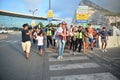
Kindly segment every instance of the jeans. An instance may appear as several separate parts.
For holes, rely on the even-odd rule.
[[[62,40],[58,40],[58,56],[62,56],[64,50],[65,44],[66,42]]]

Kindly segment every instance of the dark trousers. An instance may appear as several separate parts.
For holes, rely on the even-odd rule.
[[[34,45],[36,42],[36,40],[34,38],[33,41]]]
[[[78,48],[78,52],[81,52],[82,44],[82,39],[76,39],[76,43],[75,50]],[[80,46],[78,46],[78,45],[79,45]]]
[[[53,44],[55,48],[56,45],[55,38],[54,40],[53,38],[54,44]]]
[[[73,40],[72,42],[73,46],[72,44],[73,50],[74,53],[76,50],[76,40]]]
[[[71,39],[70,42],[70,51],[72,49],[73,43],[73,39]]]
[[[52,45],[52,37],[51,36],[47,36],[47,49],[51,43],[51,47]]]

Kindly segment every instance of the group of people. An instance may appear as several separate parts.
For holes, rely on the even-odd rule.
[[[30,31],[28,31],[28,24],[23,24],[22,37],[22,47],[25,54],[25,56],[28,60],[30,53],[31,42],[30,37],[33,38],[33,43],[35,44],[37,40],[37,42],[38,50],[40,55],[44,54],[43,53],[43,48],[45,48],[45,44],[47,44],[47,48],[49,48],[51,44],[51,47],[57,48],[58,57],[56,58],[59,60],[63,59],[63,58],[62,54],[63,56],[64,49],[66,45],[69,46],[70,52],[70,53],[74,53],[72,54],[76,55],[76,52],[77,50],[79,54],[82,50],[83,48],[83,53],[86,53],[88,50],[89,45],[92,51],[93,49],[95,45],[94,45],[98,39],[99,35],[101,37],[102,47],[102,51],[104,52],[108,51],[106,49],[108,37],[108,35],[105,27],[103,27],[101,32],[98,32],[91,27],[91,23],[90,25],[89,23],[87,28],[83,28],[82,26],[77,26],[79,27],[71,25],[70,29],[68,29],[67,24],[66,22],[61,22],[57,28],[53,29],[49,26],[46,30],[42,29],[38,30],[40,29],[33,29]]]

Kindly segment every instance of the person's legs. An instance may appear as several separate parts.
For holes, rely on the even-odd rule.
[[[88,47],[88,42],[85,42],[85,51],[87,51]]]
[[[53,40],[54,44],[54,48],[56,45],[55,39],[53,39]]]
[[[73,42],[73,46],[72,44],[73,50],[74,53],[75,51],[75,46],[76,44],[74,40]]]
[[[28,41],[24,43],[26,43],[26,57],[28,60],[30,53],[31,43],[32,42]]]
[[[49,46],[49,36],[47,36],[47,49]]]
[[[42,57],[43,52],[43,50],[42,52],[43,46],[38,46],[39,50],[39,53]]]
[[[79,47],[78,52],[81,52],[82,44],[82,39],[79,39]]]
[[[26,47],[25,42],[22,42],[22,48],[25,53],[26,53]]]
[[[71,38],[70,45],[70,51],[72,48],[73,44],[73,40]]]
[[[52,37],[49,37],[49,40],[52,47]]]
[[[36,41],[35,40],[34,38],[33,41],[34,45]]]
[[[79,41],[80,40],[76,39],[75,46],[75,51],[76,51],[78,47]]]
[[[105,38],[104,43],[105,41],[104,51],[107,52],[106,48],[107,44],[107,40]]]
[[[61,57],[64,51],[65,43],[67,42],[63,41],[62,42],[61,52],[62,50],[61,55]]]
[[[58,56],[61,56],[62,50],[62,41],[60,40],[58,40]]]
[[[101,39],[102,44],[101,48],[102,46],[102,52],[104,52],[104,39]]]
[[[83,45],[83,51],[85,54],[86,48],[86,42],[84,40]]]

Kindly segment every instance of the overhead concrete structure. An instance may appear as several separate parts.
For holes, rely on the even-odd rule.
[[[33,19],[44,20],[48,20],[48,18],[46,17],[34,16],[33,18],[33,15],[24,14],[20,13],[12,12],[0,10],[0,15],[10,16],[15,17],[26,18]],[[61,19],[53,18],[53,21],[59,21]]]
[[[120,5],[119,7],[120,0],[113,0],[115,1],[107,0],[82,0],[79,5],[86,5],[95,9],[95,10],[99,10],[102,14],[109,16],[120,16]],[[117,9],[116,10],[116,8],[117,8]]]
[[[89,15],[89,19],[88,22],[94,25],[108,26],[106,27],[108,28],[112,28],[110,27],[113,23],[116,25],[113,25],[118,27],[120,25],[115,24],[119,22],[120,22],[120,6],[117,4],[120,3],[120,1],[118,0],[111,1],[109,0],[82,0],[79,4],[78,6],[88,6],[89,8],[89,12],[88,10]],[[76,25],[75,18],[74,16],[73,23],[74,25],[75,23]]]

